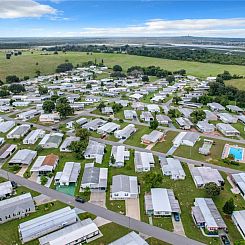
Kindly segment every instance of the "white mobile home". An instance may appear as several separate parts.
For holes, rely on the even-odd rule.
[[[45,134],[45,131],[40,129],[38,129],[31,131],[23,140],[23,144],[34,144],[38,141],[36,140],[43,138]]]
[[[30,193],[28,193],[8,199],[0,201],[0,224],[10,221],[10,220],[22,218],[31,213],[35,212],[35,206],[34,202]]]

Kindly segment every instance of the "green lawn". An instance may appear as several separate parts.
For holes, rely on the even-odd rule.
[[[171,148],[173,144],[172,145],[172,141],[178,134],[178,132],[172,131],[168,131],[166,134],[165,138],[166,140],[162,142],[156,144],[152,149],[154,151],[162,152],[163,153],[167,153],[170,148]]]
[[[127,139],[124,143],[130,145],[134,146],[141,147],[145,148],[146,146],[142,144],[141,143],[141,137],[146,134],[148,134],[153,130],[149,128],[150,127],[136,125],[137,131]]]
[[[121,226],[114,223],[110,223],[105,225],[104,225],[99,228],[103,235],[101,238],[91,242],[91,243],[88,244],[95,245],[106,245],[124,236],[130,232],[131,232],[131,230],[127,228]]]
[[[225,81],[226,86],[227,85],[231,85],[239,89],[244,90],[245,90],[245,79],[243,78],[241,79],[234,79]]]
[[[122,54],[115,54],[95,53],[92,55],[87,55],[86,53],[76,52],[67,52],[66,54],[61,52],[57,55],[42,55],[38,52],[32,53],[26,50],[21,56],[13,57],[9,60],[6,60],[4,51],[0,53],[0,79],[4,80],[7,75],[15,74],[20,77],[29,76],[34,77],[37,70],[40,70],[42,75],[54,73],[57,66],[67,60],[75,65],[80,64],[83,62],[91,60],[94,61],[96,58],[99,63],[103,58],[105,66],[111,67],[116,64],[120,64],[124,70],[131,66],[139,65],[142,66],[149,66],[154,65],[172,71],[182,69],[186,69],[188,74],[200,77],[214,76],[226,70],[230,71],[233,74],[245,75],[245,71],[243,66],[233,65],[226,65],[207,63],[192,62],[176,60],[169,60],[157,58],[145,57]],[[39,65],[36,65],[37,61]]]
[[[233,124],[231,125],[239,131],[242,138],[245,139],[245,135],[244,126],[245,128],[244,124],[243,124],[239,122],[235,124]]]

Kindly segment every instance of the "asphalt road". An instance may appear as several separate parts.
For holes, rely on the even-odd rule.
[[[16,175],[8,172],[4,170],[0,170],[0,176],[4,178],[9,180],[14,181],[18,184],[43,194],[67,204],[67,205],[71,205],[100,217],[111,221],[120,225],[139,232],[166,242],[170,244],[179,245],[179,244],[184,245],[200,245],[204,243],[201,243],[183,236],[178,235],[172,232],[167,231],[162,229],[128,217],[114,212],[88,202],[83,204],[75,201],[74,197],[71,196],[46,187],[26,179]]]
[[[189,164],[192,164],[202,166],[207,166],[211,167],[220,171],[222,171],[228,174],[238,173],[242,172],[241,171],[233,169],[220,166],[212,164],[205,162],[189,159],[177,156],[174,156],[174,158],[178,159],[182,162]],[[103,139],[93,137],[89,137],[93,140],[102,143],[116,146],[123,145],[127,148],[129,149],[133,149],[139,151],[149,152],[154,154],[154,155],[162,157],[166,157],[167,155],[164,153],[162,153],[154,151],[139,147],[129,145],[122,143],[111,141],[110,141]]]

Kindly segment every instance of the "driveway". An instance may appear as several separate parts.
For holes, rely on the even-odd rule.
[[[105,209],[106,205],[106,192],[91,192],[90,199],[89,203],[90,201],[91,203],[101,207],[104,207]]]
[[[16,175],[21,176],[19,177],[23,177],[24,174],[28,168],[28,166],[23,165],[19,171]]]
[[[29,180],[34,181],[32,182],[37,182],[38,177],[38,173],[34,172],[33,172],[30,177]]]
[[[178,234],[179,235],[185,236],[185,232],[183,226],[181,218],[180,221],[176,222],[178,221],[175,221],[173,214],[172,216],[172,221],[174,229],[174,233]]]
[[[56,201],[56,200],[50,197],[43,194],[38,195],[40,196],[33,197],[34,200],[37,206],[48,203]]]
[[[90,201],[89,202],[93,204],[101,207],[106,208],[106,192],[91,192],[90,199]],[[112,222],[101,217],[96,217],[94,220],[95,224],[99,227],[109,223],[111,223]]]
[[[126,199],[125,202],[126,212],[126,216],[133,218],[137,220],[140,220],[140,209],[139,200],[138,198],[136,199]]]

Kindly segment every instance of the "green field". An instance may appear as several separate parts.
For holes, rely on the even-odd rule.
[[[226,86],[227,85],[231,85],[241,90],[245,90],[245,78],[241,78],[243,79],[236,79],[225,81]]]
[[[35,76],[37,70],[41,71],[41,75],[54,73],[58,64],[63,63],[67,60],[75,65],[75,66],[89,60],[93,61],[96,59],[98,63],[103,59],[105,65],[111,67],[116,64],[120,64],[125,69],[133,65],[148,66],[154,65],[172,71],[182,69],[186,69],[188,74],[200,77],[214,76],[226,70],[230,71],[233,74],[245,75],[245,67],[236,65],[224,65],[208,63],[191,62],[187,61],[173,60],[169,60],[157,58],[145,57],[122,54],[114,54],[96,53],[92,55],[87,55],[86,53],[76,52],[60,53],[57,55],[40,55],[40,52],[34,52],[32,55],[30,51],[26,51],[20,56],[15,56],[8,60],[5,57],[5,53],[0,51],[0,79],[4,80],[7,75],[14,74],[23,78],[25,76]]]

